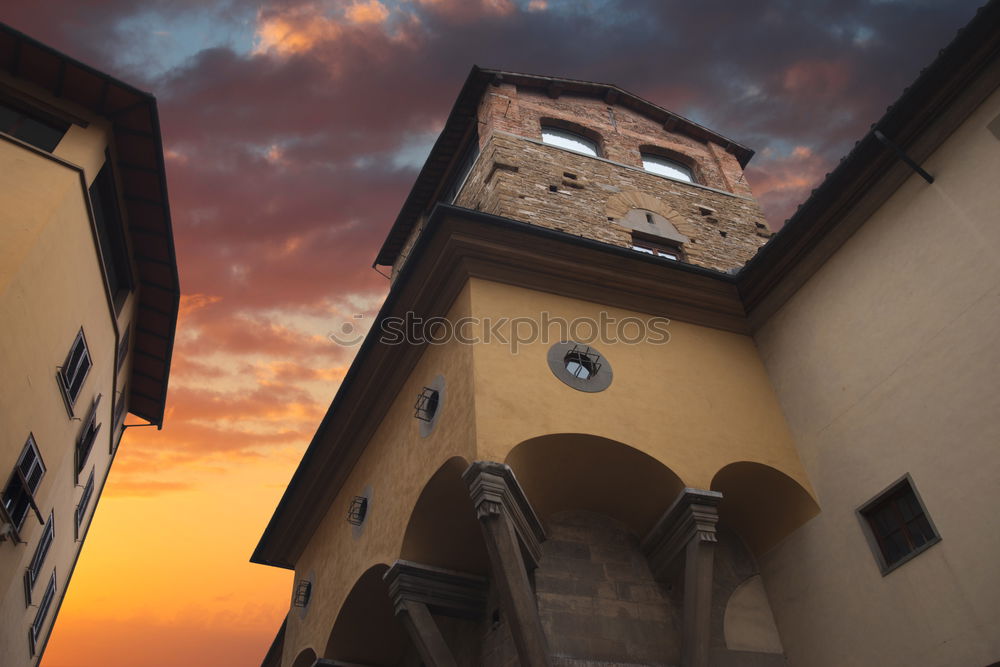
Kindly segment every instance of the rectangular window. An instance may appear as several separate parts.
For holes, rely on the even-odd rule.
[[[25,573],[24,582],[26,606],[31,604],[32,591],[36,582],[40,576],[46,557],[54,539],[54,513],[51,512],[49,517],[29,565]]]
[[[71,412],[81,391],[92,364],[83,330],[81,327],[62,366],[59,370],[57,376],[61,390]]]
[[[864,529],[884,575],[939,541],[940,537],[932,523],[917,493],[910,477],[906,475],[858,510]]]
[[[39,603],[39,607],[31,626],[29,630],[29,643],[31,655],[35,655],[38,648],[38,640],[42,633],[47,615],[54,599],[56,588],[56,573],[54,568],[43,595]]]
[[[34,497],[46,470],[32,434],[28,438],[13,472],[3,492],[2,501],[5,518],[11,525],[15,533],[15,540],[19,540],[19,534],[29,510],[34,510],[40,522],[43,522]]]
[[[110,158],[106,158],[105,162],[90,188],[90,196],[100,247],[102,261],[116,311],[120,309],[132,288],[133,284],[123,223]]]
[[[126,384],[123,388],[114,407],[113,426],[114,436],[111,440],[109,453],[113,453],[119,443],[124,431],[123,425],[127,412],[127,406],[128,388]]]
[[[77,439],[75,454],[75,472],[77,476],[77,482],[79,479],[79,475],[82,471],[92,450],[101,426],[97,421],[97,411],[102,396],[98,394],[86,416]]]
[[[131,324],[126,329],[119,342],[117,353],[116,366],[116,371],[120,371],[128,355],[129,349],[131,330]]]
[[[683,259],[683,254],[680,247],[658,241],[654,241],[633,232],[632,239],[632,249],[639,252],[678,261]]]
[[[48,152],[53,151],[67,131],[69,124],[55,119],[18,102],[5,99],[0,101],[0,131],[34,146]]]
[[[75,510],[75,535],[76,539],[80,539],[81,530],[88,508],[90,500],[93,494],[95,481],[94,478],[94,469],[92,469],[80,500]]]

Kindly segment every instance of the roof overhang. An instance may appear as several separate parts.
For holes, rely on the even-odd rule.
[[[130,390],[129,411],[162,428],[172,351],[179,306],[180,288],[169,207],[162,144],[156,102],[154,97],[42,44],[0,22],[0,67],[14,77],[36,85],[56,97],[78,105],[111,121],[117,159],[116,166],[123,188],[122,196],[138,274],[139,294],[137,306],[133,365],[128,385]]]
[[[569,94],[600,98],[608,103],[623,106],[662,123],[671,130],[701,141],[710,141],[721,145],[736,156],[741,166],[745,166],[753,155],[754,151],[709,129],[613,85],[555,77],[550,77],[474,67],[470,72],[455,102],[442,131],[434,145],[373,264],[386,266],[394,263],[421,215],[431,209],[438,194],[462,153],[462,149],[476,124],[479,101],[490,84],[512,83],[520,87],[540,89],[551,95]]]

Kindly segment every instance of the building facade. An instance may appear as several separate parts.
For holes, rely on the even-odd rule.
[[[992,341],[999,320],[995,174],[1000,173],[1000,4],[993,2],[947,47],[772,239],[743,175],[751,150],[613,86],[474,68],[375,263],[391,269],[391,291],[251,559],[296,572],[288,613],[264,665],[590,666],[605,665],[988,665],[1000,659],[996,523],[999,409],[994,387],[1000,360]]]
[[[4,484],[0,516],[0,660],[5,666],[39,663],[130,413],[161,427],[179,294],[155,99],[0,24],[0,348],[0,417],[4,426],[0,439],[0,483]]]

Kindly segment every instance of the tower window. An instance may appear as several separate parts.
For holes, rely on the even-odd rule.
[[[542,139],[543,143],[590,156],[597,157],[599,156],[598,146],[596,142],[580,134],[563,129],[551,126],[542,126]]]
[[[5,519],[9,521],[14,531],[15,540],[19,539],[17,534],[22,527],[29,510],[34,510],[41,524],[42,519],[33,496],[38,488],[46,470],[33,436],[29,435],[12,474],[3,492],[2,501]]]
[[[931,521],[908,475],[862,507],[859,512],[883,574],[886,574],[936,543],[941,539]]]
[[[676,261],[682,261],[684,258],[683,252],[679,244],[675,245],[668,242],[664,239],[654,241],[639,235],[633,232],[632,239],[632,249],[635,251]]]
[[[68,124],[54,120],[20,105],[6,101],[0,101],[0,131],[23,141],[45,151],[50,152],[54,150],[68,129]]]
[[[677,161],[649,153],[641,153],[643,168],[648,172],[677,180],[688,182],[695,182],[694,176],[691,168]]]

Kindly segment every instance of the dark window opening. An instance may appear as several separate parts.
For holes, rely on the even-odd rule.
[[[81,528],[85,518],[89,503],[94,491],[94,470],[92,469],[80,500],[75,510],[75,526],[76,538],[80,539]]]
[[[367,513],[368,503],[368,498],[364,496],[354,496],[349,507],[347,519],[349,523],[355,526],[360,526],[364,521]]]
[[[454,203],[461,189],[465,183],[480,153],[479,146],[479,139],[477,133],[473,133],[462,155],[461,159],[457,164],[457,168],[446,192],[442,200],[449,204]]]
[[[27,107],[5,100],[0,102],[0,131],[48,152],[52,152],[56,147],[68,129],[70,124],[58,121]]]
[[[440,397],[439,391],[428,387],[424,387],[418,397],[414,407],[415,411],[415,417],[423,421],[428,422],[432,421],[437,411],[439,405]]]
[[[82,327],[78,332],[64,363],[57,375],[65,399],[70,409],[74,406],[91,367],[92,363]]]
[[[90,188],[90,195],[104,268],[115,309],[120,310],[133,285],[123,223],[110,158],[106,158],[105,162]]]
[[[596,376],[601,367],[600,360],[600,355],[594,351],[590,347],[582,346],[574,346],[571,350],[567,352],[563,360],[566,370],[574,377],[585,380],[588,380]]]
[[[54,513],[51,512],[29,565],[25,573],[24,581],[26,606],[30,605],[32,593],[35,584],[40,576],[47,554],[54,540]]]
[[[882,559],[883,573],[941,540],[907,476],[860,510],[861,514],[870,530]]]
[[[54,599],[56,588],[56,573],[54,568],[49,582],[41,599],[35,617],[29,630],[29,645],[31,654],[34,656],[38,648],[38,640],[41,635],[48,612]]]
[[[97,423],[97,410],[102,396],[98,394],[86,416],[77,439],[75,453],[75,471],[78,481],[80,472],[81,473],[88,459],[102,424]]]
[[[3,519],[11,525],[14,541],[20,541],[19,534],[29,510],[34,511],[40,523],[44,523],[34,497],[46,470],[33,436],[30,434],[2,495]]]

